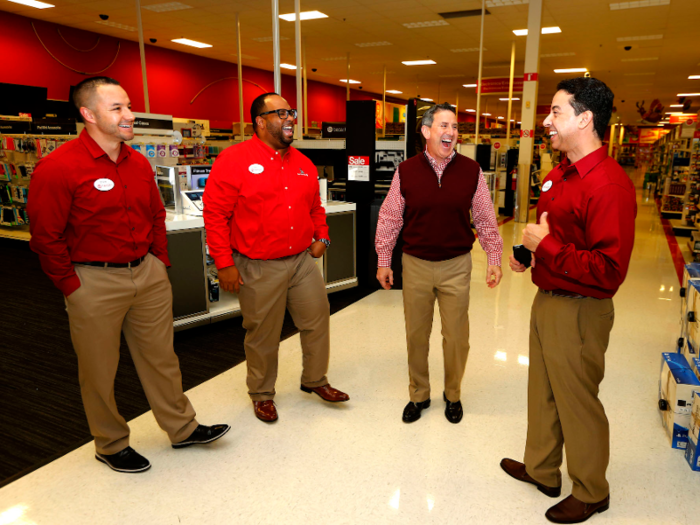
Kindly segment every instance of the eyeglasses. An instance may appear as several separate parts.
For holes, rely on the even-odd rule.
[[[297,109],[291,109],[289,110],[285,109],[276,109],[278,110],[273,110],[261,113],[257,116],[262,116],[274,113],[276,113],[281,120],[287,119],[288,115],[291,115],[292,119],[296,119],[297,115]]]

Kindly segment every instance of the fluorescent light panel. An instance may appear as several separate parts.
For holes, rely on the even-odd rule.
[[[318,11],[308,11],[300,13],[300,21],[317,19],[328,18],[328,15],[325,14]],[[280,15],[278,17],[288,22],[292,22],[296,21],[296,13],[289,13]]]
[[[547,27],[541,29],[541,34],[549,34],[562,33],[561,29],[557,26]],[[517,36],[528,36],[528,29],[520,29],[518,30],[513,30],[513,33]]]
[[[572,73],[587,72],[587,68],[570,68],[568,69],[555,69],[554,72],[560,74]]]
[[[428,65],[435,65],[436,63],[435,61],[431,60],[416,60],[414,61],[402,61],[402,64],[409,66]]]
[[[40,9],[44,9],[56,7],[54,5],[34,0],[9,0],[10,2]]]
[[[500,101],[507,101],[510,99],[506,98],[499,98]],[[517,101],[521,99],[519,98],[517,98],[515,97],[510,100]]]
[[[394,90],[387,90],[386,93],[395,94],[402,94],[402,91]]]
[[[401,24],[407,28],[422,28],[429,27],[446,26],[450,25],[443,19],[439,20],[421,22],[411,23],[407,23]]]
[[[700,96],[700,93],[680,93],[676,95],[679,97],[687,97]]]
[[[431,101],[432,103],[433,99],[430,98],[420,97],[420,100],[427,101]]]
[[[474,113],[477,111],[474,109],[467,109],[466,112]]]
[[[690,80],[696,80],[700,79],[700,75],[691,75],[687,78]]]
[[[212,45],[192,40],[185,38],[182,38],[178,39],[173,39],[172,42],[173,42],[197,48],[208,48],[212,47]]]
[[[529,3],[529,0],[486,0],[486,7],[496,7],[516,5],[527,4]]]
[[[668,107],[683,107],[683,104],[672,104]]]
[[[280,68],[286,69],[295,70],[297,69],[295,65],[288,64],[284,63],[280,63]]]
[[[609,3],[610,10],[618,10],[638,8],[659,6],[670,5],[670,0],[640,0],[636,1],[621,2]]]
[[[96,23],[110,27],[114,27],[115,28],[133,32],[137,31],[137,28],[135,27],[122,24],[111,21],[107,21],[99,20]]]
[[[641,41],[663,39],[663,35],[647,35],[645,36],[618,37],[617,40],[618,42]]]
[[[359,81],[351,79],[348,82],[348,79],[340,79],[340,82],[352,84],[359,84],[362,82],[360,81]]]
[[[477,86],[477,84],[466,84],[464,85],[463,86],[463,87],[468,88],[476,88]]]
[[[482,113],[482,116],[491,116],[491,114],[489,113]]]

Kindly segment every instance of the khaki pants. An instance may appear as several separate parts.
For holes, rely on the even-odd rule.
[[[433,320],[435,299],[437,298],[441,318],[443,342],[444,370],[444,393],[451,402],[459,401],[461,394],[461,386],[469,351],[469,319],[468,315],[470,284],[472,265],[470,253],[445,261],[426,261],[404,253],[402,258],[403,266],[403,296],[408,354],[409,378],[409,397],[415,403],[422,402],[430,398],[429,368],[428,364],[429,342]]]
[[[145,393],[159,426],[167,433],[172,443],[186,439],[196,429],[195,411],[183,391],[178,359],[173,349],[172,292],[165,265],[150,253],[139,266],[132,268],[102,268],[75,264],[75,269],[82,285],[65,300],[70,324],[71,338],[78,358],[81,393],[88,422],[98,452],[102,454],[114,454],[129,446],[129,427],[118,411],[114,396],[114,381],[119,361],[120,333],[123,332]]]
[[[330,308],[323,279],[312,257],[306,251],[297,255],[271,260],[254,260],[234,252],[234,260],[244,282],[238,295],[243,319],[243,327],[247,330],[244,344],[247,363],[247,385],[253,402],[274,399],[278,365],[278,352],[285,311],[287,307],[300,334],[303,358],[301,385],[312,388],[328,384],[326,374],[328,369],[330,344],[329,333]]]
[[[528,430],[524,461],[528,474],[545,486],[561,486],[562,449],[565,443],[568,471],[573,483],[572,495],[585,503],[593,503],[603,500],[610,492],[605,475],[609,460],[609,425],[603,406],[598,398],[599,386],[604,376],[605,356],[614,319],[613,299],[573,298],[548,295],[538,292],[533,303],[531,316],[528,397]]]

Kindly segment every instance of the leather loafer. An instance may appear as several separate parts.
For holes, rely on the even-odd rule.
[[[447,420],[451,423],[455,424],[459,423],[462,419],[463,415],[463,410],[460,399],[456,402],[450,402],[446,396],[443,392],[443,398],[446,403],[445,415]]]
[[[538,482],[526,472],[526,468],[524,464],[511,459],[506,458],[501,461],[500,465],[503,470],[512,477],[518,480],[535,485],[539,491],[549,497],[555,498],[561,496],[561,487],[548,487]]]
[[[253,401],[255,416],[262,421],[270,423],[276,421],[278,418],[278,416],[274,402],[275,401],[269,400],[263,401]]]
[[[109,455],[96,453],[95,458],[110,467],[113,471],[128,473],[138,473],[148,470],[151,466],[150,462],[130,447],[128,447],[117,453]]]
[[[420,419],[422,410],[429,408],[431,403],[430,399],[426,399],[428,400],[419,403],[409,402],[404,409],[402,418],[403,422],[407,423],[411,423],[416,421]]]
[[[330,383],[322,386],[312,388],[301,385],[300,389],[307,393],[315,393],[319,396],[326,401],[331,402],[344,402],[350,400],[349,395],[338,390],[330,386]]]
[[[205,444],[210,443],[220,438],[230,430],[230,426],[225,424],[219,424],[211,426],[199,425],[197,427],[189,437],[183,441],[177,443],[173,443],[172,447],[176,449],[198,444]]]
[[[601,513],[609,509],[610,499],[609,495],[604,499],[596,503],[585,503],[577,499],[571,495],[552,507],[546,512],[545,517],[552,522],[562,524],[569,524],[580,523],[586,521],[595,513]]]

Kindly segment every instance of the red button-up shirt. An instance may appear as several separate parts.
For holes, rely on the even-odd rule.
[[[252,259],[270,260],[297,254],[307,249],[315,239],[329,239],[324,209],[321,204],[316,168],[313,162],[292,146],[283,157],[255,136],[250,140],[227,148],[220,154],[213,166],[204,191],[204,216],[209,252],[219,269],[234,265],[232,254],[234,250]]]
[[[572,164],[567,158],[550,172],[543,182],[537,213],[538,222],[542,213],[547,212],[550,234],[543,239],[535,252],[536,266],[532,270],[532,279],[537,286],[546,290],[560,289],[600,299],[613,297],[626,276],[634,242],[634,223],[637,210],[635,189],[629,177],[615,160],[608,156],[604,146]]]
[[[150,163],[144,156],[123,143],[116,163],[112,161],[104,150],[84,130],[78,138],[67,143],[40,161],[33,173],[30,187],[28,205],[31,233],[30,248],[38,254],[44,271],[61,291],[67,296],[81,286],[74,269],[73,262],[101,262],[124,263],[132,261],[151,252],[169,266],[165,225],[165,212]],[[100,191],[97,187],[108,188],[113,185],[111,189]]]

